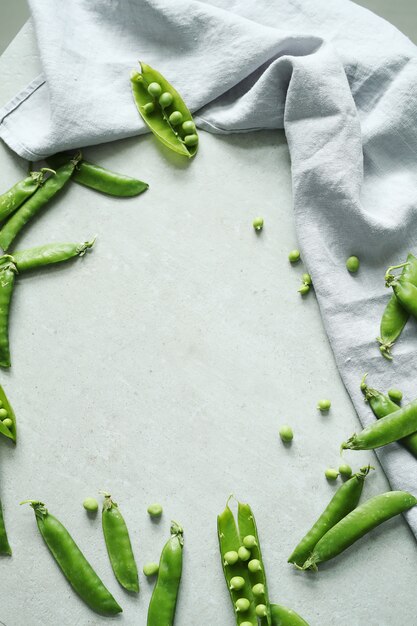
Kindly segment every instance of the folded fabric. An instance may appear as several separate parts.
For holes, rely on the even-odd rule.
[[[363,401],[358,384],[363,373],[369,370],[371,384],[384,390],[395,382],[409,399],[416,398],[417,330],[414,320],[408,324],[396,349],[393,365],[381,357],[376,343],[381,315],[389,294],[383,281],[385,267],[404,260],[409,249],[417,253],[417,62],[416,47],[393,27],[371,13],[346,0],[239,0],[231,1],[150,0],[30,0],[44,73],[0,111],[0,135],[20,156],[33,161],[61,150],[110,141],[145,132],[130,94],[129,72],[142,59],[159,70],[176,86],[196,116],[198,126],[214,133],[243,132],[258,129],[285,128],[291,156],[295,215],[303,256],[311,273],[322,315],[340,372],[364,425],[375,419]],[[393,488],[417,492],[416,460],[395,443],[377,452]],[[363,260],[359,274],[353,277],[345,269],[345,259],[354,253]],[[417,510],[406,514],[413,531],[417,535]]]

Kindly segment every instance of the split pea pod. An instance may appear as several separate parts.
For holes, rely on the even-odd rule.
[[[115,615],[123,610],[122,609],[97,575],[69,533],[57,518],[50,514],[43,503],[29,500],[21,503],[29,503],[34,510],[38,528],[47,546],[61,570],[75,591],[88,606],[98,613],[105,615]]]
[[[384,522],[416,505],[417,500],[412,494],[402,491],[392,491],[375,496],[356,508],[329,530],[316,545],[312,554],[303,565],[303,569],[310,569],[317,570],[318,564],[329,560],[337,556],[366,534]]]
[[[8,539],[5,525],[3,511],[1,501],[0,502],[0,555],[11,556],[12,552]]]
[[[309,626],[307,622],[296,613],[296,612],[281,605],[271,604],[272,626]]]
[[[110,494],[105,493],[102,514],[102,522],[103,532],[107,549],[114,574],[119,583],[128,591],[139,592],[138,572],[135,560],[127,527],[124,519],[117,504],[112,499]]]
[[[182,572],[183,556],[183,530],[176,522],[172,522],[171,529],[171,536],[163,548],[159,565],[158,575],[148,609],[147,626],[173,626]]]
[[[6,192],[0,196],[0,221],[4,220],[8,216],[15,211],[36,192],[43,182],[45,177],[45,172],[49,171],[53,174],[56,173],[48,168],[44,168],[39,171],[30,173],[26,178],[16,184]]]
[[[16,430],[16,419],[15,414],[11,405],[6,395],[2,386],[0,384],[0,434],[10,439],[15,443],[17,435]]]
[[[287,561],[301,567],[310,556],[319,540],[333,527],[350,512],[355,509],[359,502],[362,492],[365,479],[371,468],[369,466],[363,468],[340,486],[321,515],[295,548]]]
[[[196,154],[198,146],[198,137],[192,115],[180,95],[168,81],[157,71],[141,61],[141,73],[137,71],[131,71],[131,83],[134,99],[139,112],[144,121],[159,141],[164,145],[177,153],[190,158]]]
[[[119,197],[131,197],[139,195],[149,188],[148,184],[140,180],[121,174],[112,171],[82,159],[77,165],[72,176],[73,181],[87,187],[108,195]],[[66,154],[60,153],[48,158],[46,162],[56,169],[64,165],[70,157]]]
[[[217,517],[217,528],[221,561],[224,575],[235,614],[236,624],[239,626],[245,623],[257,625],[257,618],[255,610],[254,593],[252,587],[246,562],[239,558],[239,551],[242,546],[238,529],[232,512],[227,502],[225,510]],[[265,593],[265,589],[259,586],[260,597],[263,598]],[[239,607],[249,605],[243,612]]]
[[[24,272],[48,265],[66,261],[78,256],[84,256],[88,249],[92,248],[95,242],[95,237],[92,240],[79,243],[54,243],[19,251],[13,252],[13,259],[18,272]]]
[[[398,405],[389,398],[377,390],[372,388],[369,388],[365,382],[366,374],[361,382],[361,389],[374,414],[377,419],[381,419],[390,414],[395,413],[399,409]],[[417,431],[397,441],[399,442],[412,453],[415,458],[417,458]]]
[[[17,270],[12,258],[7,255],[2,256],[4,257],[0,257],[0,367],[9,368],[11,364],[9,341],[9,316],[10,306],[14,288],[15,277]]]
[[[78,162],[81,158],[81,153],[78,154],[61,167],[56,170],[56,174],[47,179],[45,183],[9,218],[0,231],[0,245],[6,252],[16,237],[29,220],[39,213],[49,200],[51,200],[65,185],[70,179]]]
[[[267,582],[255,517],[249,505],[239,502],[238,505],[238,525],[241,543],[245,547],[249,550],[251,554],[250,559],[247,564],[249,578],[252,588],[260,589],[263,586],[263,594],[254,594],[255,613],[259,620],[261,626],[271,626],[272,622]]]

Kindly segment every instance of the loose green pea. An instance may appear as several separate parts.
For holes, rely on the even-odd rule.
[[[349,465],[345,464],[343,464],[339,466],[339,472],[342,476],[347,478],[351,477],[352,473],[352,469]]]
[[[98,510],[98,503],[96,499],[91,497],[87,497],[83,502],[83,506],[87,511],[94,512]]]
[[[193,121],[190,120],[183,122],[182,127],[183,131],[187,134],[194,134],[196,129],[196,127]]]
[[[159,567],[158,563],[157,563],[149,562],[151,563],[146,563],[143,567],[143,572],[146,577],[150,577],[154,576],[158,573],[159,569]]]
[[[183,118],[182,114],[178,111],[173,111],[175,112],[172,112],[168,119],[169,119],[169,122],[174,126],[176,126],[182,123],[183,119]]]
[[[13,424],[13,421],[9,418],[5,418],[2,422],[4,426],[8,427],[6,428],[11,428]]]
[[[161,95],[162,91],[160,84],[156,82],[153,82],[149,84],[148,88],[148,92],[152,97],[157,98]]]
[[[262,217],[256,217],[253,221],[253,228],[257,231],[263,230],[262,229],[264,225],[264,221]]]
[[[295,250],[291,250],[288,256],[290,263],[297,263],[300,259],[301,258],[300,251],[297,249],[293,249]]]
[[[155,106],[153,102],[150,102],[143,105],[143,110],[146,114],[150,114],[154,112],[155,108]]]
[[[389,390],[388,391],[388,395],[390,399],[394,402],[398,404],[400,403],[403,397],[403,393],[399,389],[393,388]]]
[[[225,564],[232,565],[236,564],[238,562],[239,558],[238,552],[234,551],[228,551],[230,552],[226,552],[224,556],[224,560]]]
[[[156,503],[149,505],[149,506],[147,510],[148,514],[153,518],[155,517],[159,517],[162,515],[163,509],[161,505],[157,503]]]
[[[241,546],[238,550],[238,555],[240,560],[244,561],[248,561],[250,559],[251,555],[250,551],[246,548],[243,546]]]
[[[0,408],[0,419],[2,420],[8,417],[8,413],[6,409],[2,408]]]
[[[251,573],[255,573],[261,571],[262,568],[261,565],[260,561],[257,559],[252,559],[248,564],[248,568]]]
[[[267,615],[267,609],[266,605],[262,604],[260,604],[255,607],[255,612],[258,617],[266,617]]]
[[[335,480],[338,478],[339,474],[338,470],[333,468],[327,468],[325,471],[325,475],[327,479],[331,480]]]
[[[358,271],[360,264],[358,257],[354,256],[352,256],[347,259],[346,263],[346,267],[350,273],[355,273]]]
[[[317,407],[320,411],[325,412],[329,411],[331,407],[331,401],[328,399],[322,399],[320,400],[319,401]]]
[[[302,282],[306,285],[312,286],[312,279],[310,274],[306,273],[305,272],[302,276]]]
[[[197,145],[198,141],[198,135],[196,134],[188,134],[190,135],[186,135],[184,139],[184,142],[186,146],[192,146]]]
[[[240,590],[245,586],[245,581],[244,577],[236,576],[230,579],[230,589],[239,591]]]
[[[298,290],[299,293],[303,296],[307,294],[310,290],[310,286],[305,284],[303,284]]]
[[[263,584],[261,583],[257,583],[259,584],[256,584],[252,587],[252,591],[255,596],[261,596],[265,594],[265,588]]]
[[[248,535],[243,538],[243,545],[248,549],[250,549],[256,546],[257,545],[256,538],[252,535]]]
[[[164,92],[159,98],[159,103],[163,108],[167,107],[171,105],[173,101],[173,96],[168,92]]]
[[[279,434],[283,442],[288,442],[292,441],[293,437],[293,431],[291,427],[287,425],[283,425],[279,430]]]
[[[245,598],[241,598],[237,600],[235,605],[238,612],[247,612],[250,606],[250,601]]]

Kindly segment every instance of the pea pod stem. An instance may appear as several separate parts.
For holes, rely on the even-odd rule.
[[[407,262],[400,264],[392,266],[391,266],[386,270],[385,277],[385,283],[387,287],[390,287],[395,280],[396,282],[399,278],[399,276],[392,274],[392,271],[396,269],[401,269],[411,264],[408,262]]]

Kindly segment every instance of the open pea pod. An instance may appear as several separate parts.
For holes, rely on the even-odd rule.
[[[10,439],[16,444],[16,420],[14,412],[11,406],[1,385],[0,386],[0,434]]]
[[[160,73],[144,63],[140,62],[142,72],[134,71],[130,74],[133,94],[136,105],[144,121],[160,142],[177,153],[191,158],[196,154],[198,146],[198,137],[192,115],[180,95],[174,88]]]

